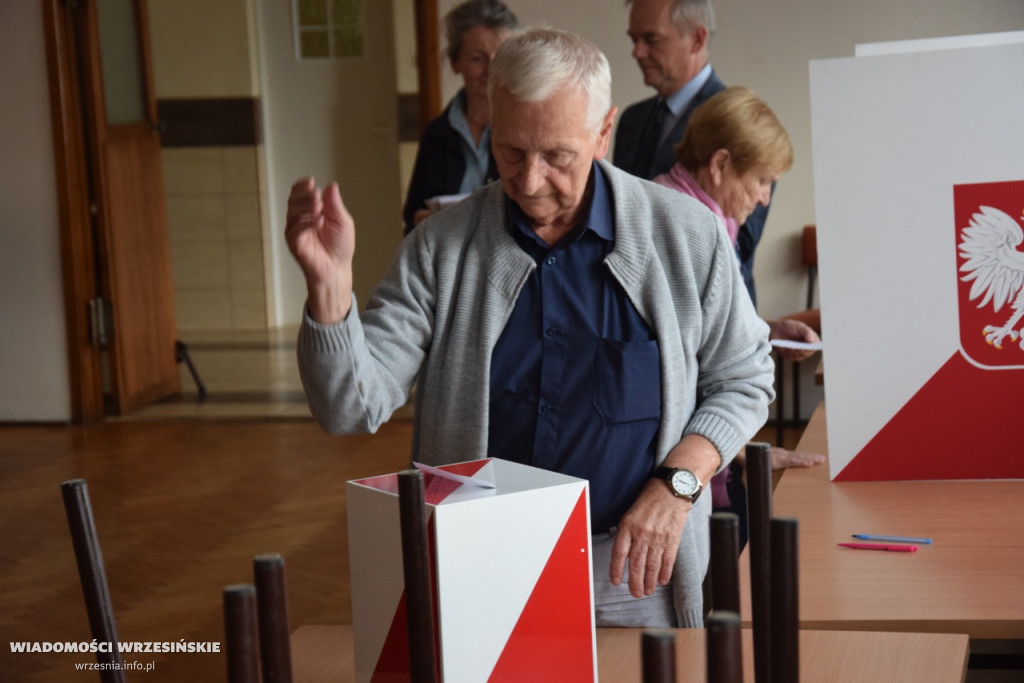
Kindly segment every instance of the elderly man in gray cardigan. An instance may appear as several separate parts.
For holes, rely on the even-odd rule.
[[[616,113],[610,102],[610,70],[602,52],[576,35],[551,29],[534,29],[508,39],[499,51],[490,70],[492,144],[501,179],[424,222],[404,240],[390,270],[359,313],[351,288],[356,228],[334,183],[321,190],[310,177],[296,181],[290,196],[285,237],[307,280],[307,307],[299,336],[300,370],[313,415],[331,433],[374,431],[406,402],[418,381],[413,458],[434,465],[480,457],[502,457],[590,480],[596,615],[598,626],[703,626],[701,586],[708,564],[710,495],[700,496],[702,488],[763,425],[773,393],[767,327],[756,315],[738,272],[729,239],[717,218],[696,201],[618,170],[604,162]]]

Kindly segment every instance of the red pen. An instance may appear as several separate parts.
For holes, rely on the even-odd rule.
[[[854,549],[876,550],[902,552],[915,552],[919,548],[915,545],[886,544],[882,543],[860,543],[853,542],[849,543],[837,543],[838,546]]]

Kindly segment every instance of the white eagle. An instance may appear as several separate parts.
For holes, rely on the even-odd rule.
[[[960,254],[965,261],[959,270],[965,274],[961,279],[965,282],[974,281],[969,294],[971,302],[983,296],[977,308],[983,308],[991,302],[996,313],[1008,302],[1014,311],[1004,325],[986,325],[983,330],[987,343],[1001,349],[1004,338],[1008,337],[1013,341],[1020,339],[1020,347],[1024,351],[1024,336],[1016,329],[1024,315],[1024,253],[1016,249],[1024,240],[1024,231],[1019,223],[1003,211],[982,205],[979,212],[973,215],[969,226],[962,230],[959,248]]]

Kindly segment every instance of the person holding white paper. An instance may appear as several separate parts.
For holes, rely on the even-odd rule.
[[[501,0],[467,0],[452,8],[445,16],[444,23],[448,45],[446,53],[454,72],[463,78],[463,87],[452,99],[445,110],[428,124],[421,137],[403,209],[404,232],[408,234],[420,221],[440,209],[430,199],[468,193],[498,177],[490,148],[489,112],[486,89],[489,65],[498,47],[517,27],[517,17]]]
[[[792,145],[785,129],[772,110],[749,87],[733,86],[714,95],[694,111],[683,138],[674,148],[676,162],[668,171],[654,178],[654,182],[675,189],[701,201],[720,218],[734,247],[738,238],[739,228],[758,207],[767,207],[771,199],[773,186],[793,162]],[[797,320],[780,319],[767,321],[771,329],[771,338],[816,344],[821,341],[817,333],[807,324]],[[783,357],[792,360],[803,360],[815,352],[804,348],[780,347],[778,351]]]
[[[682,140],[674,149],[676,162],[668,172],[654,178],[654,182],[679,191],[700,201],[717,216],[734,246],[740,227],[757,206],[768,206],[774,184],[791,167],[793,158],[792,146],[786,131],[772,110],[749,88],[734,86],[717,93],[695,110]],[[715,510],[735,511],[739,515],[741,544],[746,542],[745,496],[740,471],[743,461],[740,453],[729,470],[716,476],[712,482]],[[819,344],[819,335],[807,324],[797,320],[767,320],[771,330],[769,338]],[[824,461],[823,455],[773,447],[772,452],[772,469],[813,466]],[[786,359],[803,360],[815,351],[802,348],[776,347],[777,352]]]
[[[405,403],[417,382],[413,459],[432,466],[490,455],[583,478],[590,481],[596,620],[600,626],[703,626],[702,582],[708,567],[710,496],[700,492],[766,421],[774,381],[767,326],[758,318],[735,265],[732,247],[713,214],[698,202],[621,171],[604,161],[615,116],[608,61],[594,45],[571,33],[536,28],[508,39],[495,56],[488,85],[493,145],[502,183],[485,186],[457,205],[428,218],[403,241],[392,267],[360,314],[351,288],[356,228],[334,183],[321,190],[310,177],[295,182],[289,199],[286,239],[306,278],[308,299],[298,341],[300,372],[312,412],[323,429],[335,433],[373,431]]]

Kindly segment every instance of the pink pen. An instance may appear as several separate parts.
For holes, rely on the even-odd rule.
[[[838,543],[837,545],[842,547],[854,549],[876,550],[902,552],[915,552],[919,548],[915,545],[886,544],[882,543],[853,543]]]

